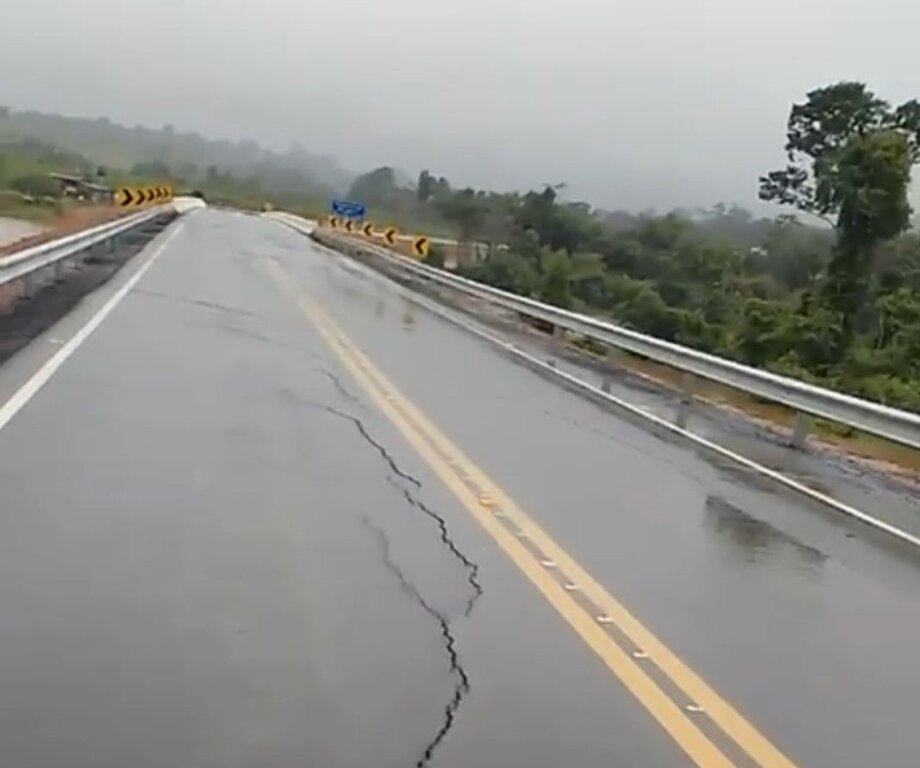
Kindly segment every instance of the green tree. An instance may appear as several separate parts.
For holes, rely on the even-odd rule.
[[[539,268],[542,251],[537,233],[531,229],[523,229],[515,228],[512,232],[510,243],[510,250],[523,258],[535,268]]]
[[[461,270],[463,275],[503,290],[526,296],[532,295],[536,289],[538,276],[532,263],[520,255],[506,250],[500,250],[484,261],[480,262]]]
[[[784,311],[783,307],[773,302],[754,298],[747,301],[744,306],[740,324],[735,335],[738,356],[746,363],[757,366],[762,366],[784,352],[781,330],[781,323]]]
[[[564,250],[571,254],[583,246],[591,244],[592,222],[589,205],[582,203],[570,203],[562,206],[557,203],[558,191],[561,185],[554,186],[546,185],[541,192],[531,191],[525,195],[514,217],[515,226],[523,230],[532,230],[537,234],[540,244],[553,250]]]
[[[787,124],[787,167],[770,172],[760,179],[760,199],[792,206],[824,218],[834,225],[837,240],[823,292],[830,307],[842,314],[845,346],[853,339],[853,321],[866,296],[873,256],[878,246],[907,229],[911,212],[907,197],[911,168],[920,158],[920,104],[914,100],[895,108],[878,98],[861,83],[843,82],[809,92],[805,102],[793,105]]]
[[[548,245],[552,228],[552,220],[557,194],[555,187],[547,185],[541,192],[531,191],[526,194],[516,216],[516,225],[523,230],[532,230],[536,233],[541,245]]]
[[[433,192],[432,196],[436,198],[442,198],[450,194],[452,190],[450,183],[444,176],[438,178],[436,182],[433,185]]]
[[[766,274],[772,277],[779,285],[788,290],[799,290],[814,285],[825,270],[831,258],[833,239],[831,233],[806,226],[794,216],[780,216],[768,225],[759,245],[751,249],[745,257],[744,270],[750,274]]]
[[[877,246],[904,231],[908,225],[911,211],[908,194],[912,161],[909,143],[904,134],[892,130],[859,137],[850,142],[841,154],[840,184],[842,188],[838,221],[838,243],[828,269],[826,292],[832,307],[843,313],[845,325],[848,330],[852,319],[865,300],[872,261]]]
[[[357,177],[352,183],[348,192],[349,199],[377,206],[387,206],[398,192],[394,168],[387,166],[383,166]]]
[[[648,285],[643,285],[631,299],[617,308],[617,316],[628,325],[643,332],[671,341],[675,340],[680,327],[680,322],[677,312],[666,304],[654,288]]]
[[[471,189],[467,188],[450,196],[442,201],[439,205],[443,217],[448,221],[455,222],[459,229],[458,239],[462,242],[466,242],[476,239],[480,233],[485,220],[484,198]]]
[[[32,175],[23,176],[12,179],[10,183],[10,188],[24,195],[35,197],[56,197],[59,193],[59,183],[54,179],[47,175],[40,175],[36,174]]]
[[[570,283],[573,296],[585,305],[601,308],[609,306],[609,298],[605,276],[605,270],[602,257],[598,254],[576,253],[571,258],[571,274]]]
[[[547,252],[543,254],[542,265],[543,274],[539,288],[541,300],[566,309],[570,309],[573,302],[571,288],[572,265],[569,256],[563,252]]]
[[[424,204],[431,198],[435,190],[436,180],[427,170],[423,170],[419,175],[416,190],[418,200]]]
[[[910,369],[920,369],[920,292],[906,288],[900,288],[884,297],[878,302],[881,312],[879,332],[876,341],[878,347],[894,346],[904,351],[904,362]]]

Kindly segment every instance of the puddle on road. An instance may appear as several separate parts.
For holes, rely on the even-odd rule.
[[[817,571],[828,559],[827,555],[766,522],[754,517],[720,496],[708,495],[705,504],[705,518],[707,526],[719,535],[720,540],[728,544],[748,562],[756,562],[773,559],[787,559],[791,554],[800,565],[811,571]]]

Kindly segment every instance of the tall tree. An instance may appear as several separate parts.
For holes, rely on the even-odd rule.
[[[387,166],[383,166],[357,177],[352,183],[348,193],[349,198],[356,201],[361,201],[373,205],[386,204],[398,190],[394,168]]]
[[[570,257],[563,251],[554,252],[546,250],[542,259],[542,280],[539,288],[541,300],[569,310],[572,306],[571,284],[572,268]]]
[[[433,195],[436,183],[435,179],[428,170],[423,170],[419,175],[416,190],[418,200],[422,203],[426,203]]]
[[[461,242],[468,242],[478,238],[484,223],[485,211],[483,197],[476,194],[473,189],[467,188],[444,199],[440,204],[441,214],[445,219],[456,223],[459,229],[458,238]]]
[[[873,256],[878,246],[907,229],[911,212],[907,197],[912,165],[920,161],[920,103],[912,100],[896,108],[875,96],[863,83],[843,82],[809,92],[805,102],[792,106],[787,125],[787,167],[770,172],[760,179],[760,199],[793,206],[828,220],[836,230],[837,241],[824,286],[824,294],[829,306],[842,315],[845,347],[852,337],[854,319],[866,296]]]

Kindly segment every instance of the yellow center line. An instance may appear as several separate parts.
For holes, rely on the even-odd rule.
[[[269,272],[282,289],[291,295],[340,361],[437,476],[564,619],[697,766],[708,768],[732,768],[736,766],[613,638],[605,627],[612,624],[624,635],[698,707],[762,768],[795,768],[795,764],[707,684],[593,578],[386,378],[316,302],[296,288],[277,260],[268,261]],[[604,613],[602,623],[585,611],[573,595],[572,584]],[[498,518],[496,511],[519,528],[517,536]],[[542,553],[537,557],[522,541],[528,538]],[[470,488],[465,478],[481,490],[479,494]],[[555,574],[565,574],[562,583]],[[552,562],[552,573],[545,565]]]

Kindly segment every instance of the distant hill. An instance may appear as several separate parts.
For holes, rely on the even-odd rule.
[[[105,118],[90,119],[27,111],[15,111],[0,106],[0,143],[31,141],[44,142],[81,156],[96,164],[106,167],[114,176],[146,167],[168,168],[171,176],[191,184],[221,175],[229,175],[275,195],[324,197],[348,188],[351,176],[331,158],[315,155],[295,143],[286,153],[273,152],[252,141],[234,141],[206,138],[194,132],[181,132],[168,125],[155,129],[140,126],[128,127],[114,123]]]
[[[97,169],[88,158],[71,150],[66,150],[54,144],[32,138],[11,138],[0,135],[0,181],[32,174],[48,174],[54,171],[84,175],[92,175]]]

